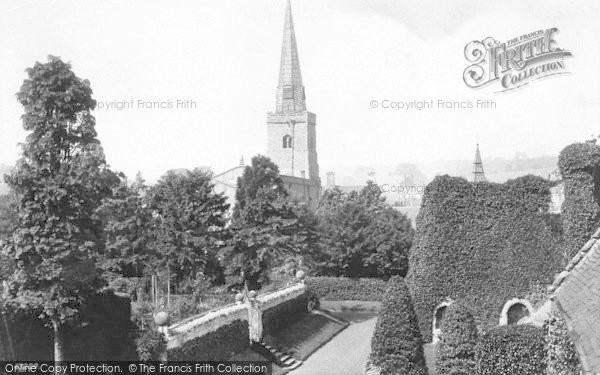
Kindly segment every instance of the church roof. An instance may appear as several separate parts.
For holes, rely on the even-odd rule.
[[[600,373],[600,240],[600,229],[598,229],[592,237],[572,259],[563,271],[558,275],[550,289],[555,300],[564,314],[570,330],[572,331],[574,340],[582,365],[587,372]]]
[[[276,113],[298,113],[306,110],[305,97],[300,68],[299,59],[296,40],[290,0],[287,0],[284,21],[283,39],[281,53],[279,80],[277,90],[277,98]]]

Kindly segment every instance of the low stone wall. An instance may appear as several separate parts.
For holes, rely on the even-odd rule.
[[[217,309],[212,310],[196,316],[183,320],[168,327],[164,330],[167,341],[167,350],[173,350],[179,348],[190,341],[199,339],[221,328],[232,324],[237,321],[249,321],[249,303],[231,304],[230,305]],[[260,311],[263,312],[294,299],[302,295],[306,292],[306,288],[304,284],[299,283],[265,294],[256,297]],[[262,319],[262,315],[258,318]]]

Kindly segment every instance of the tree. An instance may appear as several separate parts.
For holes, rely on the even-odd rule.
[[[82,304],[104,284],[95,263],[103,251],[102,234],[102,222],[95,213],[104,198],[109,197],[118,179],[109,169],[95,131],[95,121],[91,113],[95,106],[89,82],[78,78],[73,72],[70,65],[51,55],[47,63],[37,63],[27,71],[28,76],[17,95],[18,101],[24,106],[23,125],[28,134],[22,149],[22,158],[18,161],[15,169],[5,180],[18,198],[18,225],[3,250],[15,263],[16,269],[8,281],[10,295],[7,303],[18,308],[42,312],[38,316],[54,328],[54,360],[64,359],[62,334],[64,323],[75,321]]]
[[[373,335],[371,343],[371,356],[374,365],[379,367],[384,375],[394,374],[411,375],[427,375],[427,369],[424,355],[422,338],[408,288],[402,278],[398,276],[394,276],[388,281],[388,285]]]
[[[231,239],[223,254],[227,265],[227,274],[238,278],[251,289],[258,289],[268,281],[268,271],[276,265],[276,261],[282,264],[285,257],[305,257],[318,240],[315,228],[316,220],[310,209],[304,205],[292,201],[284,188],[277,166],[267,157],[259,155],[252,158],[251,165],[246,167],[242,176],[238,179],[235,205],[231,228]]]
[[[467,306],[459,302],[453,302],[446,310],[444,319],[442,323],[442,334],[441,339],[437,346],[436,367],[436,371],[441,374],[450,375],[471,375],[475,373],[475,351],[477,343],[477,329],[474,318]]]
[[[287,192],[284,188],[283,183],[279,174],[279,167],[267,157],[262,155],[257,155],[252,158],[251,165],[246,167],[242,176],[237,180],[236,201],[233,212],[233,220],[240,220],[241,210],[245,209],[248,204],[256,198],[259,190],[264,189],[270,189],[275,190],[277,195],[287,196]]]
[[[258,190],[255,198],[246,202],[245,207],[238,212],[238,218],[233,221],[231,228],[232,237],[224,254],[227,266],[227,274],[235,276],[239,276],[249,289],[258,289],[269,280],[267,272],[273,265],[275,261],[293,254],[300,254],[304,248],[306,237],[300,222],[296,214],[294,204],[276,190],[265,187]]]
[[[336,189],[325,192],[317,211],[319,222],[319,232],[323,243],[324,261],[321,265],[321,272],[327,275],[353,277],[389,277],[393,275],[405,275],[408,268],[408,252],[412,244],[414,231],[407,217],[386,204],[377,185],[370,181],[361,191],[346,194]]]
[[[227,222],[227,215],[229,207],[224,196],[214,192],[214,185],[211,180],[211,174],[203,170],[196,169],[182,173],[170,171],[148,190],[147,196],[149,207],[153,212],[155,217],[154,238],[154,245],[159,255],[159,260],[156,265],[156,272],[166,268],[177,284],[187,280],[195,279],[197,274],[216,277],[220,270],[208,268],[209,264],[215,266],[214,258],[223,238],[223,231]]]
[[[113,196],[105,200],[99,211],[106,225],[104,230],[106,247],[101,264],[103,269],[112,275],[117,275],[125,277],[140,277],[144,275],[147,268],[156,262],[157,255],[153,246],[153,237],[155,222],[150,208],[144,203],[142,195],[146,188],[142,180],[136,180],[137,182],[128,187],[124,180],[115,191]]]

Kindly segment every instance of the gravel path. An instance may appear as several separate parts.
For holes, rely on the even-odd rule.
[[[292,375],[359,375],[363,374],[365,363],[370,352],[370,343],[372,334],[374,330],[377,318],[375,317],[360,322],[352,323],[329,342],[322,347],[313,354],[297,369],[288,374]]]

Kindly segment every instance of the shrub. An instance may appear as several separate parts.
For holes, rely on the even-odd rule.
[[[470,375],[474,373],[475,369],[475,350],[477,343],[477,329],[474,319],[467,306],[459,302],[456,302],[447,307],[442,325],[442,335],[437,347],[436,366],[437,372],[446,375]]]
[[[371,344],[373,364],[381,368],[383,374],[423,375],[427,373],[423,349],[423,344],[417,321],[417,317],[413,308],[409,291],[403,279],[397,276],[389,280],[384,301],[376,325]]]
[[[541,177],[531,176],[520,177],[502,184],[492,183],[471,183],[460,177],[438,176],[426,187],[420,211],[417,217],[417,231],[414,245],[410,253],[410,266],[407,278],[412,294],[422,333],[426,341],[431,341],[432,319],[435,307],[445,299],[461,300],[472,307],[472,312],[478,326],[488,330],[496,325],[503,305],[512,298],[524,298],[534,286],[552,282],[554,274],[562,269],[562,233],[556,230],[556,215],[547,212],[551,201],[550,191],[551,183]]]
[[[164,350],[166,346],[166,340],[163,334],[154,329],[149,329],[144,331],[136,341],[137,348],[137,352],[140,360],[145,361],[156,361],[160,360],[161,354]]]
[[[345,300],[376,301],[382,301],[385,295],[387,283],[381,279],[375,278],[363,278],[355,279],[340,277],[308,277],[306,281],[308,289],[315,294],[322,300],[338,301]]]
[[[565,185],[565,200],[562,206],[563,227],[565,232],[565,257],[568,262],[587,241],[592,233],[600,226],[600,207],[598,203],[600,199],[600,146],[592,143],[575,143],[564,148],[559,155],[559,169]]]
[[[175,349],[169,350],[168,355],[169,361],[198,361],[209,360],[214,361],[229,360],[232,356],[249,348],[249,342],[248,321],[237,320],[229,324],[222,326],[214,331],[189,341],[180,347]]]
[[[476,375],[483,375],[516,374],[523,375],[544,375],[546,370],[545,357],[545,342],[543,329],[529,325],[510,325],[493,328],[483,336],[476,350]]]
[[[562,317],[556,313],[552,313],[546,321],[544,327],[546,334],[546,347],[548,359],[548,375],[579,375],[581,372],[581,367],[578,355],[571,339],[569,336],[566,323]]]

